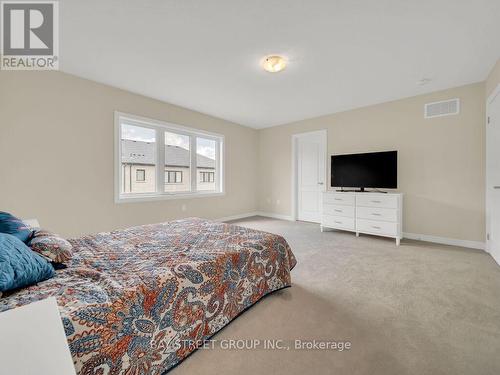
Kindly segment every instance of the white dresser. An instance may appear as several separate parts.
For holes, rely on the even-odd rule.
[[[355,232],[357,236],[361,233],[395,238],[398,246],[402,237],[402,194],[396,193],[378,193],[364,192],[362,193],[338,192],[329,191],[324,193],[323,200],[323,208],[321,226],[321,232],[326,228],[345,230]]]

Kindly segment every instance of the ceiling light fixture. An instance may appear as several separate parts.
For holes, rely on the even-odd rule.
[[[271,55],[273,56],[268,56],[263,59],[262,64],[263,69],[267,71],[267,72],[276,73],[281,71],[285,69],[287,62],[285,58],[281,56],[275,55]]]

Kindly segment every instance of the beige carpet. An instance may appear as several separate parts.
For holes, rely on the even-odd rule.
[[[320,234],[318,225],[255,217],[235,222],[240,225],[280,234],[286,238],[298,259],[298,264],[292,272],[293,287],[270,295],[240,316],[214,338],[219,340],[236,339],[278,339],[287,340],[306,339],[351,341],[352,349],[343,352],[312,350],[241,350],[199,349],[169,374],[175,375],[194,374],[253,374],[398,374],[451,374],[500,375],[500,269],[489,255],[480,251],[413,241],[403,241],[401,247],[396,247],[393,241],[369,236],[356,237],[349,233],[331,231]]]

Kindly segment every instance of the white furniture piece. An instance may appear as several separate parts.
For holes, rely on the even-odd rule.
[[[402,194],[398,193],[348,192],[341,192],[329,191],[324,193],[323,200],[323,208],[321,226],[321,232],[326,228],[343,230],[355,232],[358,237],[360,233],[395,238],[398,246],[402,237]]]
[[[16,375],[76,375],[69,347],[55,298],[50,298],[0,313],[0,373]]]

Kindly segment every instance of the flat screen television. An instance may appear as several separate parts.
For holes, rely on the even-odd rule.
[[[362,153],[357,154],[335,155],[331,155],[331,186],[343,188],[359,188],[361,192],[366,188],[378,188],[397,189],[397,151],[386,151],[384,152]]]

